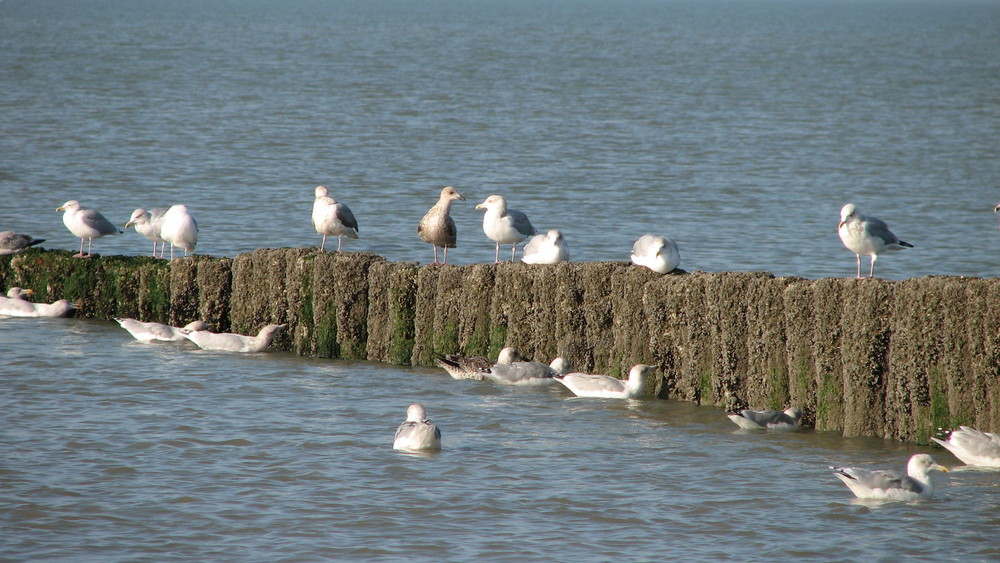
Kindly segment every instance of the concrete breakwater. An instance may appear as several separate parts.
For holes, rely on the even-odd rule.
[[[524,355],[544,361],[564,355],[577,370],[623,375],[634,362],[659,366],[648,391],[657,396],[730,408],[799,406],[816,429],[926,443],[938,428],[967,424],[986,431],[1000,431],[1000,287],[997,279],[930,277],[905,280],[776,278],[766,272],[699,273],[663,276],[626,263],[567,263],[551,266],[517,264],[419,267],[417,263],[396,263],[368,253],[321,254],[314,248],[262,249],[230,258],[196,256],[169,263],[146,257],[71,258],[71,252],[35,250],[0,258],[2,286],[33,288],[36,302],[66,298],[79,303],[78,316],[102,319],[125,316],[180,325],[200,318],[217,330],[252,334],[269,322],[288,323],[289,329],[275,340],[274,347],[308,356],[370,360],[402,365],[433,365],[433,352],[495,355],[505,345],[516,345]]]

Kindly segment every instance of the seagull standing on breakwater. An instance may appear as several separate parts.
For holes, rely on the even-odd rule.
[[[170,260],[173,261],[173,251],[175,246],[184,249],[186,257],[189,252],[193,252],[197,243],[198,233],[197,223],[189,211],[186,205],[178,204],[170,207],[164,214],[160,232],[161,239],[171,244],[171,251]]]
[[[153,242],[153,257],[157,258],[157,244],[162,243],[159,257],[163,259],[166,243],[161,237],[161,231],[164,215],[168,209],[162,208],[155,208],[148,212],[144,208],[139,208],[134,211],[129,220],[123,227],[127,228],[134,226],[135,230]]]
[[[321,252],[325,252],[325,244],[328,236],[338,236],[337,253],[341,252],[343,235],[353,239],[358,239],[359,228],[355,216],[346,204],[338,202],[330,196],[327,187],[319,186],[314,189],[315,197],[312,214],[312,220],[315,230],[322,235]]]
[[[879,254],[887,250],[892,251],[898,251],[914,245],[900,240],[889,229],[888,225],[878,218],[865,216],[859,213],[855,205],[849,203],[842,207],[838,232],[843,244],[857,256],[857,278],[861,279],[861,255],[870,256],[870,277],[873,277],[874,265]]]
[[[447,248],[455,248],[457,244],[457,229],[453,220],[450,215],[451,204],[456,200],[466,201],[464,197],[452,186],[446,186],[441,191],[438,202],[424,215],[417,227],[417,231],[422,240],[433,245],[434,251],[434,261],[432,265],[438,265],[438,246],[443,248],[443,258],[440,264],[447,264]]]
[[[487,237],[496,242],[495,263],[499,263],[500,244],[512,244],[512,253],[511,262],[515,259],[517,244],[529,237],[536,234],[536,230],[532,225],[526,214],[518,210],[508,209],[506,199],[501,195],[494,194],[489,196],[483,203],[477,205],[475,209],[485,209],[483,224],[483,230]]]
[[[567,244],[561,231],[553,229],[544,234],[535,235],[524,247],[522,261],[528,264],[555,264],[568,261],[570,256]]]
[[[63,212],[63,223],[74,236],[81,238],[80,252],[73,257],[88,258],[92,257],[92,242],[94,238],[98,238],[108,235],[120,234],[122,232],[116,227],[99,212],[91,209],[83,209],[78,201],[71,199],[55,210]],[[85,240],[88,242],[88,252],[84,254],[83,249]]]
[[[639,266],[643,266],[661,274],[669,273],[678,267],[680,262],[680,256],[678,247],[674,241],[662,236],[647,234],[642,236],[634,242],[630,256],[631,262]]]

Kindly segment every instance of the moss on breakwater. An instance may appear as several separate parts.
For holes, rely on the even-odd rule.
[[[290,324],[273,346],[303,355],[375,360],[401,365],[433,365],[435,351],[495,356],[503,345],[516,345],[524,355],[546,362],[561,354],[577,369],[623,376],[634,363],[649,363],[659,368],[648,389],[650,394],[727,408],[799,406],[816,429],[924,442],[940,428],[968,424],[991,432],[1000,429],[1000,317],[991,313],[1000,307],[1000,284],[994,279],[927,277],[896,282],[880,280],[776,278],[765,272],[699,273],[661,276],[626,263],[566,263],[547,267],[516,263],[421,267],[415,263],[392,263],[369,253],[318,253],[315,248],[263,249],[233,258],[189,257],[169,263],[147,257],[73,258],[71,252],[34,250],[0,259],[0,282],[35,289],[37,301],[67,298],[80,304],[79,316],[97,318],[127,316],[179,325],[201,318],[217,329],[252,334],[271,322]]]

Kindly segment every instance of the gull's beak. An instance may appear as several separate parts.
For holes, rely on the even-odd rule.
[[[61,206],[57,208],[56,207],[56,211],[63,211],[66,209],[62,206]]]
[[[846,221],[843,221],[842,219],[838,225],[838,230],[844,225]]]
[[[947,468],[941,465],[935,463],[935,464],[931,466],[931,469],[935,469],[940,471],[943,472],[948,472]]]
[[[488,209],[482,204],[477,204],[475,207],[475,209]]]
[[[34,295],[35,292],[32,289],[28,288],[24,288],[26,289],[22,289],[22,293],[26,295]]]
[[[128,221],[124,226],[126,228],[127,228],[131,227],[133,223],[132,221]]]
[[[996,214],[999,210],[1000,212],[1000,205],[999,203],[996,207],[995,205],[994,211]]]

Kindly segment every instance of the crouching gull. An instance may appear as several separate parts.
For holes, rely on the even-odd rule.
[[[406,421],[400,424],[396,431],[393,445],[393,449],[407,451],[441,450],[441,432],[427,417],[424,407],[415,403],[408,407]]]
[[[630,369],[628,380],[621,380],[602,374],[592,374],[575,372],[554,378],[567,387],[571,392],[580,397],[633,399],[639,397],[645,389],[648,373],[655,368],[649,365],[637,364]]]
[[[535,235],[524,247],[522,261],[529,264],[554,264],[569,261],[570,257],[568,246],[561,231],[553,229],[544,234]]]
[[[966,426],[960,426],[958,430],[952,431],[947,441],[936,438],[930,438],[950,451],[959,459],[967,465],[972,466],[1000,468],[1000,434],[983,432]]]
[[[933,487],[929,473],[932,470],[947,472],[946,468],[938,464],[927,454],[915,454],[908,462],[906,475],[890,470],[870,470],[854,467],[831,467],[838,478],[860,499],[907,501],[930,499],[933,495]]]
[[[244,353],[251,353],[263,351],[269,346],[277,333],[287,326],[283,324],[269,324],[261,329],[257,336],[248,336],[231,333],[213,333],[206,330],[199,330],[193,331],[185,329],[180,329],[183,334],[202,349],[216,351],[224,351]]]
[[[634,242],[630,258],[632,263],[648,268],[658,273],[663,274],[669,273],[678,267],[680,262],[680,256],[678,247],[674,241],[662,236],[647,234],[642,236]]]
[[[741,428],[749,430],[767,429],[776,430],[793,430],[799,428],[798,422],[802,415],[800,410],[794,407],[781,411],[771,409],[759,410],[746,409],[726,416]]]

